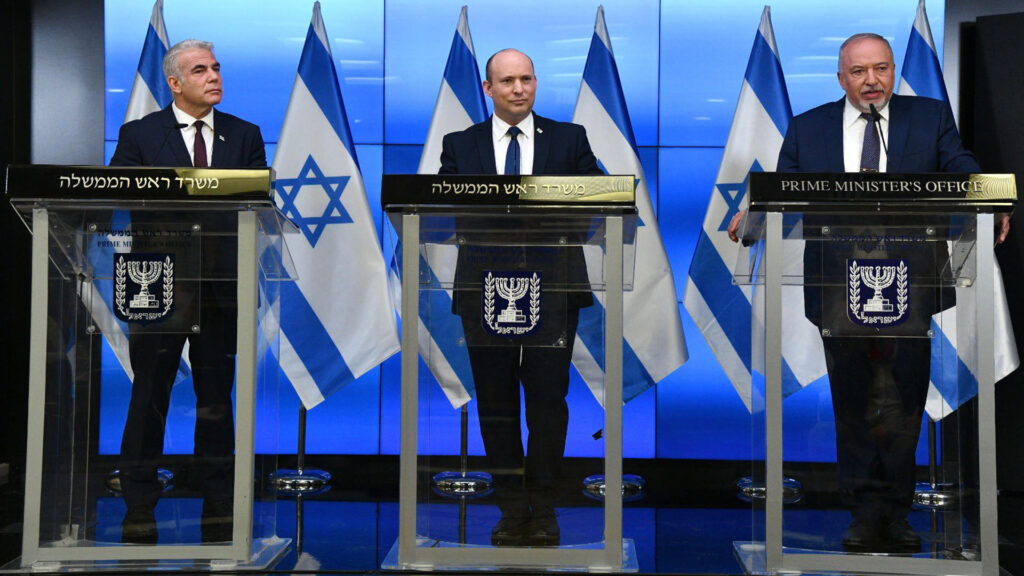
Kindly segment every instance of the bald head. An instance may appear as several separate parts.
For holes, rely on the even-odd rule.
[[[495,115],[510,125],[516,125],[531,114],[534,103],[537,83],[532,60],[525,54],[515,49],[504,49],[489,57],[486,67],[486,79],[482,84],[485,92],[493,101]]]
[[[495,59],[501,55],[518,55],[525,58],[529,63],[531,71],[533,70],[533,63],[529,56],[515,49],[509,48],[499,50],[499,51],[490,56],[485,65],[485,77],[489,82],[492,77],[492,64]]]

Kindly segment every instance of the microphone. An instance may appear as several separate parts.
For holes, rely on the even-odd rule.
[[[171,133],[175,130],[179,130],[184,128],[188,126],[188,124],[182,123],[173,123],[166,132],[163,140],[159,149],[154,157],[154,163],[157,160],[165,147],[169,137]]]
[[[880,125],[882,117],[873,103],[869,104],[870,114],[875,122],[876,129],[878,133],[884,150],[888,160],[888,154],[887,145],[884,136],[883,132]]]

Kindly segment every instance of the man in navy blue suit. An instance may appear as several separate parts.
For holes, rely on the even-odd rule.
[[[481,432],[490,468],[495,477],[497,501],[503,515],[492,531],[493,545],[558,545],[561,533],[555,516],[556,484],[564,451],[568,419],[567,396],[570,364],[580,308],[593,304],[590,290],[578,290],[588,283],[582,249],[576,248],[474,246],[471,240],[460,249],[455,274],[454,311],[462,317],[476,392]],[[507,49],[495,53],[487,62],[483,88],[495,105],[492,117],[463,131],[444,136],[440,174],[503,174],[592,175],[601,174],[582,126],[550,120],[532,113],[537,83],[531,58],[517,50]],[[482,275],[490,270],[542,271],[542,280],[576,285],[578,292],[543,292],[540,306],[543,335],[482,346]],[[525,459],[521,436],[520,409],[520,384],[523,390],[529,434]],[[486,225],[492,231],[506,225],[499,217]],[[507,236],[515,239],[522,229],[509,228]],[[473,230],[460,230],[469,239]]]
[[[185,341],[190,341],[190,362],[197,401],[194,446],[194,477],[204,497],[201,524],[203,542],[231,541],[234,429],[231,394],[235,368],[236,322],[236,281],[226,280],[200,282],[199,334],[161,333],[160,327],[136,327],[129,338],[129,352],[134,375],[130,405],[122,438],[120,476],[127,512],[122,524],[122,541],[154,545],[158,535],[153,511],[161,494],[155,471],[162,455],[169,399]],[[222,77],[211,43],[190,39],[172,46],[163,60],[163,71],[172,93],[173,103],[162,110],[122,125],[111,166],[184,166],[226,168],[266,167],[264,142],[257,126],[213,108],[222,99]],[[234,269],[236,242],[208,237],[202,248],[203,278]],[[136,212],[132,223],[158,226],[172,217]]]
[[[912,338],[834,337],[823,338],[836,424],[838,477],[841,497],[854,516],[842,539],[843,547],[850,551],[920,551],[921,540],[907,521],[915,487],[915,455],[930,375],[930,339],[922,337]],[[847,39],[840,48],[838,78],[846,96],[792,118],[779,154],[778,172],[836,172],[879,171],[911,173],[947,172],[972,173],[981,171],[973,155],[962,146],[948,104],[933,99],[892,95],[895,68],[891,46],[877,34],[857,34]],[[805,277],[844,278],[846,262],[829,243],[810,239],[821,227],[805,217]],[[809,284],[805,288],[805,313],[822,330],[845,318],[846,290]],[[924,333],[931,315],[955,304],[952,288],[923,288],[913,294],[915,321]],[[939,273],[948,259],[945,242],[933,242],[904,255],[913,270],[926,270],[925,275]],[[878,225],[910,225],[903,216],[879,216]],[[1009,222],[1004,217],[999,221],[998,240],[1005,237]],[[734,241],[737,217],[729,229]]]

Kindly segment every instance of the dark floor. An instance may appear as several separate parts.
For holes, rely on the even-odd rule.
[[[734,550],[734,542],[758,541],[763,512],[738,498],[733,482],[750,464],[725,462],[627,461],[626,472],[640,474],[648,480],[646,497],[624,505],[624,535],[634,542],[640,573],[677,574],[743,574],[743,569]],[[294,542],[271,573],[381,573],[381,565],[398,536],[397,460],[393,458],[323,457],[310,463],[331,470],[335,477],[330,491],[298,501],[281,496],[276,503],[257,502],[257,516],[264,529]],[[787,505],[784,520],[786,545],[794,548],[837,551],[849,516],[830,495],[827,471],[810,467],[796,471],[811,479],[801,501]],[[490,528],[500,515],[491,497],[470,501],[464,509],[463,537],[460,533],[460,505],[423,490],[420,495],[418,533],[457,544],[462,536],[468,545],[489,545]],[[563,546],[600,540],[603,524],[601,504],[567,483],[558,513]],[[168,491],[157,509],[161,542],[198,542],[201,501],[184,488]],[[1000,558],[1004,573],[1024,575],[1024,493],[1003,492],[999,496]],[[15,470],[8,482],[0,488],[0,566],[8,565],[20,555],[23,478]],[[119,542],[124,502],[113,494],[96,498],[89,538],[101,542]],[[948,549],[947,523],[954,515],[917,510],[911,514],[911,525],[924,537],[923,556],[933,549]],[[599,462],[572,461],[568,472],[582,477],[598,468]],[[300,551],[296,546],[297,513],[301,507],[303,534]],[[275,525],[266,521],[276,515]]]

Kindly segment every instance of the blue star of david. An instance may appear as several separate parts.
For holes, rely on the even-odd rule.
[[[325,176],[310,154],[295,178],[284,178],[276,180],[275,188],[280,199],[282,212],[299,228],[314,248],[328,224],[344,224],[354,222],[341,203],[341,196],[351,176]],[[306,186],[320,187],[329,199],[321,215],[307,215],[301,213],[296,203],[299,192]],[[315,194],[317,190],[309,190],[304,194]]]
[[[755,159],[743,181],[736,183],[720,183],[715,186],[727,205],[727,211],[717,231],[726,231],[731,220],[741,209],[742,202],[745,196],[750,172],[763,172],[762,168]]]

